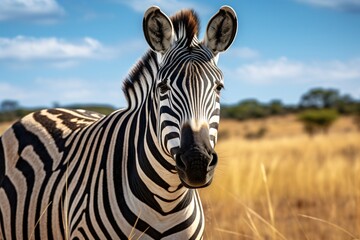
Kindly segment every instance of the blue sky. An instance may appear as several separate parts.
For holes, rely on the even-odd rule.
[[[225,76],[225,89],[222,94],[222,102],[228,104],[236,103],[244,99],[255,98],[263,102],[279,99],[286,103],[297,103],[303,93],[314,87],[335,88],[356,98],[360,99],[360,0],[236,0],[228,1],[210,0],[206,1],[176,0],[87,0],[0,0],[0,102],[6,99],[17,100],[21,106],[40,106],[51,107],[55,102],[61,105],[76,103],[89,103],[110,104],[117,107],[122,107],[126,105],[121,88],[122,81],[130,69],[148,48],[142,32],[142,18],[145,10],[152,5],[158,5],[166,14],[170,15],[182,8],[194,8],[201,20],[201,29],[205,29],[209,19],[223,5],[231,5],[238,14],[239,26],[237,37],[231,48],[220,56],[219,65]],[[204,37],[201,31],[200,38]]]

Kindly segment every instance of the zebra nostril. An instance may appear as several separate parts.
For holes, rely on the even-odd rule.
[[[184,171],[185,171],[186,167],[186,166],[183,160],[182,161],[182,156],[179,154],[177,154],[176,157],[176,167],[181,170]]]
[[[218,161],[218,157],[216,153],[212,153],[211,155],[212,157],[211,161],[209,163],[208,167],[211,168],[215,167]]]

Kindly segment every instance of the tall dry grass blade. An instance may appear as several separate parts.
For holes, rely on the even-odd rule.
[[[233,198],[248,211],[256,217],[262,222],[274,231],[281,239],[286,240],[287,240],[285,236],[278,231],[274,226],[262,217],[252,209],[251,208],[247,206],[239,200],[237,196],[232,193],[228,191],[223,187],[220,185],[216,185],[228,194]]]
[[[214,228],[214,230],[225,233],[240,237],[246,238],[249,239],[257,239],[253,237],[248,235],[239,233],[237,232],[224,229],[218,228]]]
[[[146,230],[142,232],[137,239],[138,240],[142,239],[141,238],[146,232],[150,227],[149,227],[145,229]]]
[[[266,220],[253,210],[250,208],[247,209],[251,212],[250,213],[252,214],[256,217],[262,222],[274,231],[281,239],[286,240],[286,237],[282,234],[273,226]]]
[[[261,239],[261,235],[260,235],[258,230],[257,230],[256,226],[253,221],[250,214],[249,213],[247,209],[248,209],[248,207],[240,201],[236,195],[226,189],[221,185],[217,185],[220,189],[229,195],[245,209],[245,211],[250,223],[249,223],[245,221],[248,225],[251,230],[257,235],[259,239]]]
[[[272,205],[268,183],[265,167],[263,163],[261,163],[261,171],[265,188],[267,200],[268,205],[268,209],[270,218],[271,224],[274,228],[273,229],[275,228],[275,222],[274,213]],[[275,235],[276,235],[274,231],[273,230],[273,234],[272,239],[275,239]]]
[[[260,234],[250,214],[248,210],[247,209],[246,207],[245,211],[246,209],[246,213],[248,220],[249,218],[249,224],[248,222],[249,227],[253,232],[254,233],[257,235],[258,239],[262,239]]]
[[[335,224],[330,222],[323,219],[317,218],[315,217],[302,214],[297,214],[300,216],[304,218],[307,218],[313,220],[330,225],[331,226],[346,234],[352,238],[352,240],[360,240],[360,238],[356,237],[355,235],[351,233],[347,230],[342,227],[339,226]]]
[[[297,213],[295,213],[294,209],[291,208],[288,200],[287,203],[288,209],[290,209],[291,213],[294,217],[296,220],[296,222],[301,232],[305,237],[306,240],[310,240],[310,239],[306,233],[303,226],[299,220],[299,217]]]
[[[217,228],[219,228],[219,224],[218,223],[217,218],[214,213],[212,209],[213,209],[212,206],[212,204],[209,199],[206,199],[206,202],[209,207],[208,208],[208,212],[212,213],[211,214],[211,216],[212,218],[210,219],[214,219],[215,230]],[[219,231],[219,238],[216,239],[220,239],[222,240],[223,238],[221,234],[220,233]]]
[[[128,240],[131,240],[135,235],[134,230],[135,232],[135,228],[139,220],[141,213],[142,212],[140,212],[134,224],[128,237]],[[142,235],[145,233],[143,232],[141,235]]]
[[[33,230],[29,238],[29,240],[32,239],[34,232],[42,217],[44,215],[48,208],[52,203],[53,202],[49,202],[49,203],[45,208],[41,214],[35,225]]]

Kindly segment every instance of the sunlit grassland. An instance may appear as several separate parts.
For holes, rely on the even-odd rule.
[[[216,149],[220,156],[219,163],[213,183],[209,188],[201,190],[201,195],[207,223],[205,239],[360,239],[360,133],[355,127],[351,118],[342,118],[333,126],[328,134],[321,134],[311,137],[303,133],[301,124],[297,122],[294,116],[287,117],[245,122],[225,121],[221,122],[220,136],[224,136],[219,141]],[[247,131],[255,131],[259,127],[267,128],[267,133],[263,138],[252,140],[247,140],[243,137]]]
[[[4,123],[0,123],[0,137],[4,132],[11,124],[10,122],[2,122]]]

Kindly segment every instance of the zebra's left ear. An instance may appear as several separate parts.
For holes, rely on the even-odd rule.
[[[206,33],[204,41],[205,45],[212,50],[215,55],[228,49],[232,43],[235,38],[237,30],[237,17],[235,12],[230,6],[224,6],[220,8],[219,12],[214,15],[210,20],[208,24],[206,29]]]
[[[161,11],[159,7],[155,6],[152,6],[145,12],[143,22],[143,29],[145,37],[151,49],[162,54],[166,52],[171,46],[173,42],[174,38],[174,32],[172,23],[170,19]]]

